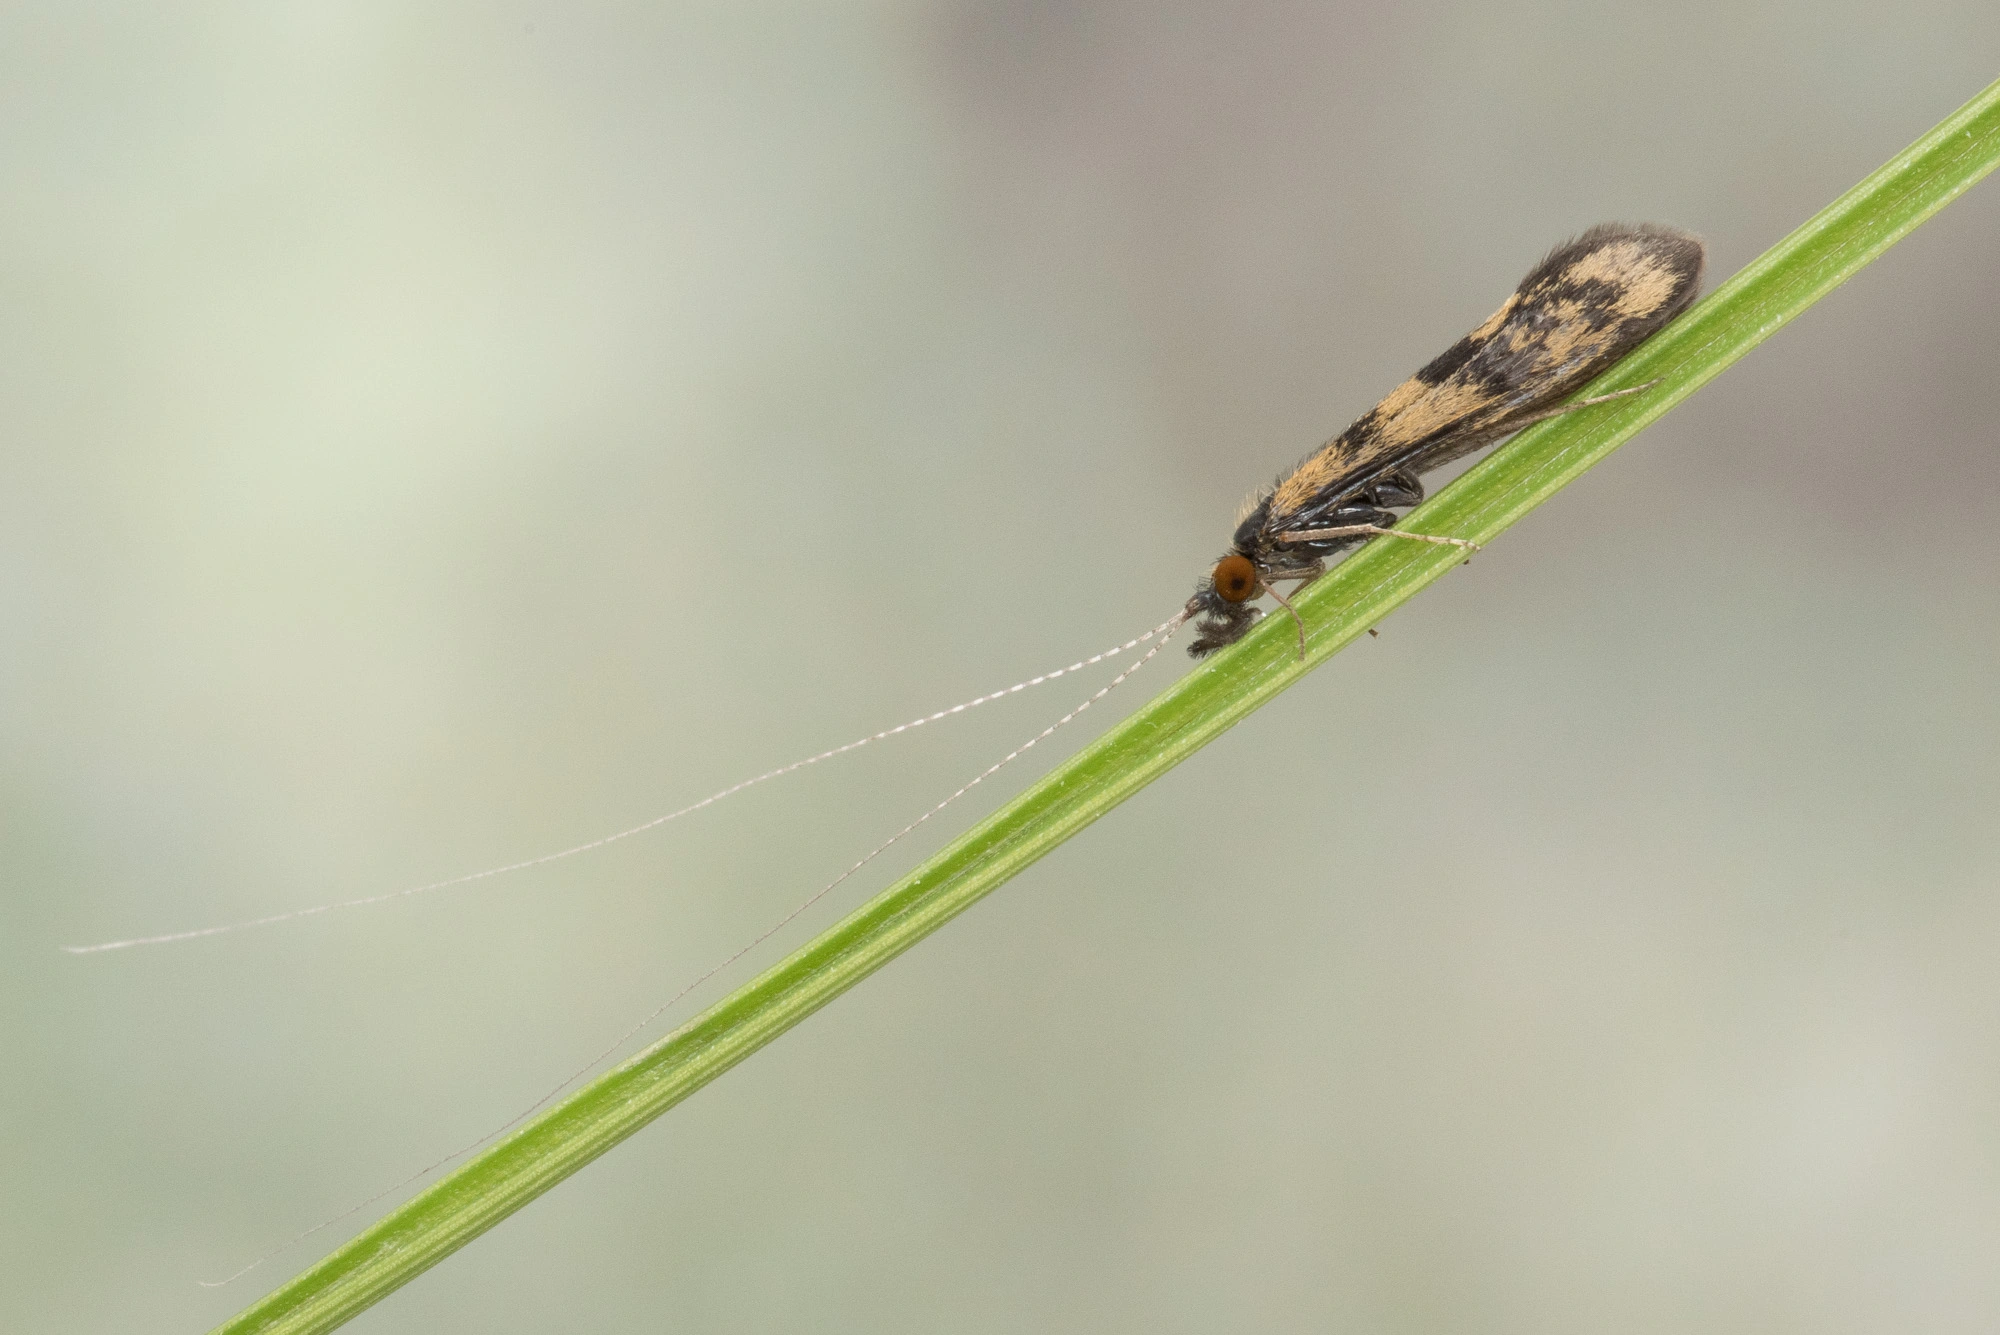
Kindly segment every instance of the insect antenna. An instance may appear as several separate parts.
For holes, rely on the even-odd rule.
[[[337,911],[382,904],[531,869],[593,851],[646,832],[699,811],[750,788],[1020,692],[1115,657],[1157,637],[1169,635],[1186,619],[1178,616],[1130,640],[1082,660],[738,782],[696,802],[612,834],[546,854],[453,877],[363,897],[331,902],[239,921],[155,935],[62,947],[66,953],[81,955],[176,943],[301,920]]]
[[[1001,758],[870,851],[857,862],[794,907],[748,943],[689,982],[513,1118],[471,1142],[443,1156],[361,1202],[283,1242],[224,1279],[196,1281],[203,1287],[220,1288],[239,1280],[268,1261],[499,1138],[563,1094],[699,987],[761,946],[896,844],[990,777],[1089,709],[1155,658],[1192,614],[1184,610],[1153,630],[1106,654],[1121,652],[1157,635],[1158,642],[1079,705]]]

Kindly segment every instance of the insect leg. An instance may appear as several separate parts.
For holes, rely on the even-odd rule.
[[[1311,565],[1274,571],[1266,570],[1259,572],[1259,577],[1268,590],[1270,582],[1274,580],[1309,582],[1325,573],[1325,564],[1323,560],[1315,560]]]
[[[1273,582],[1278,580],[1297,581],[1301,587],[1324,574],[1326,569],[1324,560],[1314,560],[1310,566],[1292,568],[1279,571],[1262,571],[1259,576],[1264,590],[1287,610],[1298,624],[1300,639],[1300,660],[1305,658],[1305,628],[1302,619],[1290,602],[1273,587]]]
[[[1306,628],[1302,618],[1290,601],[1276,590],[1270,581],[1270,577],[1265,577],[1264,590],[1290,614],[1296,623],[1299,643],[1299,660],[1304,661],[1306,654]]]
[[[1506,429],[1512,431],[1536,422],[1598,404],[1644,392],[1657,386],[1662,381],[1657,378],[1644,384],[1589,397],[1535,412],[1509,422]]]
[[[1478,544],[1468,540],[1415,533],[1373,524],[1355,524],[1328,528],[1286,532],[1276,535],[1275,541],[1290,543],[1322,541],[1353,536],[1390,536],[1441,545],[1451,545],[1474,551],[1478,550]]]
[[[1399,470],[1379,479],[1367,490],[1366,501],[1378,508],[1409,508],[1421,503],[1425,496],[1421,481],[1409,471]]]

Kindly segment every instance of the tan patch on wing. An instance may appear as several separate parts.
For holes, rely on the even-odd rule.
[[[1451,378],[1433,387],[1413,378],[1406,381],[1361,422],[1373,424],[1359,433],[1353,428],[1309,457],[1274,490],[1268,528],[1281,527],[1284,520],[1348,478],[1367,473],[1417,442],[1461,421],[1494,402],[1493,396],[1476,385]]]
[[[1468,338],[1476,342],[1483,342],[1491,338],[1505,323],[1522,301],[1521,294],[1517,292],[1509,296],[1498,310],[1477,328],[1469,334]]]
[[[1537,373],[1559,374],[1561,368],[1572,367],[1595,358],[1618,339],[1619,325],[1594,328],[1585,303],[1570,299],[1549,303],[1549,322],[1535,329],[1523,328],[1509,331],[1508,355],[1528,356]]]
[[[1494,403],[1494,395],[1478,386],[1454,378],[1448,380],[1381,423],[1381,439],[1383,444],[1393,449],[1400,449],[1428,437]]]
[[[1378,422],[1391,418],[1405,411],[1435,387],[1412,376],[1400,384],[1375,406],[1367,416]]]
[[[1450,377],[1436,386],[1413,376],[1400,384],[1352,427],[1309,457],[1279,483],[1272,495],[1271,527],[1279,527],[1283,518],[1299,511],[1325,490],[1350,475],[1365,470],[1469,410],[1479,395],[1469,386]],[[1466,338],[1481,345],[1496,336],[1521,305],[1522,295],[1517,291]]]
[[[1631,317],[1643,317],[1658,310],[1671,299],[1680,286],[1681,274],[1640,241],[1632,240],[1596,249],[1580,258],[1557,275],[1553,282],[1596,281],[1612,284],[1620,289],[1620,297],[1611,305],[1619,314]]]
[[[1326,445],[1305,460],[1279,483],[1273,494],[1271,507],[1265,529],[1280,527],[1284,518],[1297,512],[1321,491],[1351,472],[1362,451],[1348,444],[1344,436]]]

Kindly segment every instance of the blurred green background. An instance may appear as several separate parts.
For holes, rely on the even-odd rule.
[[[581,859],[412,902],[163,950],[72,959],[58,945],[197,926],[474,871],[620,829],[764,769],[1094,652],[1160,621],[1224,545],[1236,503],[1485,316],[1554,241],[1605,218],[1692,226],[1722,279],[1973,94],[2000,69],[2000,9],[1987,0],[1685,5],[270,6],[10,5],[0,15],[0,1036],[5,1059],[1,1328],[199,1331],[303,1267],[380,1205],[217,1292],[197,1288],[496,1125],[922,809],[1096,688],[1068,679]],[[1363,643],[890,969],[354,1326],[403,1331],[1990,1331],[2000,1317],[2000,186],[1989,182]],[[1182,670],[1179,652],[773,942],[767,964]]]

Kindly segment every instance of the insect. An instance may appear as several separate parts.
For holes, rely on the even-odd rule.
[[[1306,656],[1305,624],[1275,582],[1308,581],[1325,572],[1325,558],[1380,535],[1472,548],[1465,540],[1395,531],[1396,511],[1416,505],[1425,497],[1420,475],[1481,449],[1537,421],[1652,388],[1650,384],[1564,403],[1559,401],[1628,354],[1689,305],[1699,291],[1705,251],[1698,237],[1663,226],[1603,224],[1552,250],[1490,318],[1408,379],[1356,422],[1285,475],[1242,514],[1229,549],[1199,586],[1183,615],[1200,618],[1189,654],[1199,659],[1242,638],[1262,614],[1249,604],[1267,592],[1298,621],[1300,658]]]

